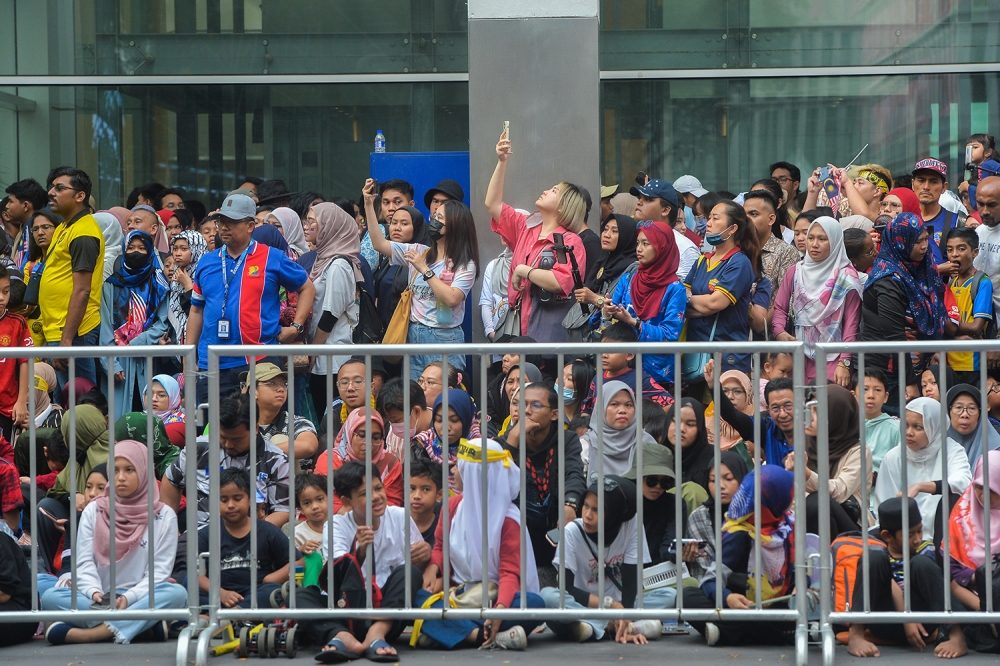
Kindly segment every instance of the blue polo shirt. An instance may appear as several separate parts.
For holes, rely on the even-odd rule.
[[[204,321],[198,348],[199,369],[207,369],[208,345],[227,344],[231,345],[276,344],[279,331],[280,288],[297,292],[308,280],[307,272],[284,253],[252,240],[243,259],[231,257],[224,247],[207,254],[199,261],[193,281],[192,305],[204,308]],[[228,340],[219,340],[218,325],[223,316],[223,305],[226,278],[230,282],[225,304],[225,318],[229,321],[230,333]],[[249,363],[246,357],[220,357],[220,369],[238,367]],[[227,273],[223,276],[223,260]]]
[[[959,219],[957,214],[949,212],[943,206],[938,214],[930,220],[925,220],[924,225],[934,228],[929,237],[929,250],[933,257],[935,265],[942,263],[944,258],[941,248],[941,244],[946,228],[953,228],[959,226]]]
[[[755,274],[749,259],[743,252],[736,248],[709,268],[709,255],[700,256],[685,279],[685,285],[691,289],[693,295],[704,295],[719,291],[726,295],[731,304],[720,312],[717,317],[692,318],[687,321],[687,341],[743,341],[747,341],[750,333],[749,312],[752,288],[755,281]],[[723,372],[734,369],[749,373],[750,369],[750,357],[746,354],[723,354]],[[711,331],[715,324],[714,337]]]

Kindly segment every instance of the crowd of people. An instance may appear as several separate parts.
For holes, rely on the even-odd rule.
[[[206,606],[216,585],[223,608],[249,608],[252,590],[280,616],[296,566],[302,568],[297,607],[327,608],[326,566],[334,566],[339,603],[358,604],[345,589],[377,588],[383,608],[405,604],[407,560],[414,606],[441,607],[445,585],[459,605],[504,608],[664,608],[711,608],[793,607],[795,522],[817,535],[828,522],[832,541],[872,527],[871,610],[901,612],[904,586],[912,590],[913,611],[944,611],[944,567],[950,567],[952,609],[985,609],[984,578],[994,575],[987,554],[1000,550],[1000,360],[989,351],[931,354],[867,354],[863,375],[849,352],[816,359],[817,344],[845,341],[987,340],[996,338],[1000,283],[1000,168],[992,136],[970,136],[974,168],[952,194],[945,163],[927,157],[896,179],[880,164],[818,167],[805,181],[798,166],[779,161],[744,193],[710,192],[693,175],[602,187],[596,202],[584,187],[563,181],[541,192],[531,213],[504,202],[505,176],[514,161],[511,142],[502,134],[484,202],[504,251],[481,268],[478,228],[458,182],[446,179],[423,195],[426,219],[405,180],[365,181],[358,201],[289,190],[281,179],[248,178],[213,211],[156,182],[134,190],[124,205],[98,209],[88,174],[68,166],[10,185],[0,206],[6,233],[0,266],[0,346],[9,347],[163,347],[156,357],[74,357],[75,375],[55,348],[28,367],[29,348],[0,363],[0,612],[32,608],[30,571],[21,546],[37,545],[39,608],[95,607],[186,608],[187,541],[221,558],[221,580],[197,579]],[[972,649],[1000,651],[994,626],[854,623],[841,637],[852,656],[878,657],[878,644],[898,642],[954,658]],[[791,356],[762,353],[760,384],[750,380],[752,354],[722,353],[720,367],[703,355],[642,354],[602,352],[605,343],[750,341],[803,341],[806,357],[805,442],[796,442]],[[317,661],[398,661],[403,621],[302,620],[302,638],[321,646]],[[442,649],[475,644],[522,650],[541,621],[426,620],[413,623],[411,646]],[[219,357],[219,506],[211,506],[207,469],[215,463],[206,432],[186,441],[185,392],[206,404],[209,345],[274,345],[270,357]],[[486,395],[477,394],[461,349],[473,304],[480,308],[484,337],[498,343],[588,341],[594,352],[558,364],[555,356],[512,352],[491,358]],[[179,626],[157,621],[67,622],[44,627],[51,644],[168,639]],[[645,644],[662,636],[660,620],[548,621],[561,640]],[[793,622],[691,622],[711,645],[792,644]],[[450,355],[412,355],[406,377],[401,357],[353,356],[352,344],[439,343]],[[674,585],[639,589],[639,570],[677,560]],[[170,345],[195,345],[198,383],[185,387],[184,360]],[[818,427],[828,428],[829,482],[820,487]],[[38,625],[11,623],[0,645],[31,639]],[[815,393],[825,363],[828,424],[817,420]],[[795,465],[805,466],[805,506],[793,503]],[[294,354],[302,343],[331,346],[327,355]],[[221,544],[209,543],[212,520],[221,520]],[[197,525],[187,524],[186,502],[197,502]],[[256,534],[256,580],[251,577],[251,534]],[[192,445],[199,475],[186,478]],[[847,594],[860,605],[862,576]],[[444,502],[450,523],[445,566]],[[903,579],[904,551],[909,552],[911,580]],[[989,376],[986,396],[978,388],[984,366]],[[942,554],[946,524],[951,561]]]

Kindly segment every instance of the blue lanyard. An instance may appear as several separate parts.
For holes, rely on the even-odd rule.
[[[224,294],[221,311],[221,319],[225,318],[229,287],[231,283],[229,278],[235,278],[239,271],[251,248],[252,248],[256,242],[252,241],[243,252],[234,266],[231,272],[227,269],[226,260],[228,253],[224,247],[221,253],[222,269],[222,277],[224,285]]]

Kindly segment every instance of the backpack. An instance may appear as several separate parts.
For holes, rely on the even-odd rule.
[[[998,332],[997,315],[994,306],[991,309],[993,316],[991,320],[984,329],[983,336],[984,340],[996,339]],[[984,280],[990,280],[989,276],[983,272],[977,270],[974,276],[974,280],[971,289],[971,300],[974,305],[977,296],[980,284]]]
[[[833,571],[833,605],[832,612],[851,612],[856,579],[858,575],[858,568],[862,561],[864,549],[863,535],[859,532],[849,532],[838,537],[831,543],[831,555]],[[888,551],[885,545],[880,539],[869,537],[868,542],[869,550]]]
[[[374,299],[366,287],[365,281],[356,281],[356,300],[359,309],[358,322],[352,333],[352,343],[357,344],[377,344],[381,342],[385,332],[385,327],[379,314]],[[344,255],[336,255],[333,260],[342,259],[353,265],[351,259]]]

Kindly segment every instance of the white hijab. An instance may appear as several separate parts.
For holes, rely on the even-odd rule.
[[[607,408],[614,397],[621,391],[627,391],[634,404],[636,400],[634,392],[628,385],[620,381],[611,381],[604,384],[602,388],[603,408],[599,415],[592,415],[592,424],[599,421],[603,437],[603,474],[621,476],[629,472],[632,468],[634,454],[637,443],[636,437],[638,425],[635,418],[628,426],[621,430],[616,430],[607,421]],[[593,467],[589,469],[589,477],[592,482],[596,479],[598,454],[598,434],[593,424],[586,436],[588,447],[588,459]],[[656,443],[655,439],[647,433],[643,432],[643,443]]]
[[[305,238],[302,222],[297,213],[292,209],[285,207],[279,207],[270,212],[267,216],[268,218],[273,217],[279,221],[281,225],[284,238],[291,249],[299,256],[308,252],[309,248]]]
[[[93,215],[102,232],[105,242],[105,254],[103,278],[106,280],[114,270],[115,261],[121,256],[124,237],[118,218],[108,212],[98,212]]]
[[[513,502],[518,497],[520,488],[520,473],[510,454],[497,441],[477,439],[459,447],[457,466],[463,482],[463,494],[452,521],[449,537],[452,578],[459,583],[474,583],[482,581],[482,505],[487,505],[488,581],[499,584],[501,533],[505,520],[509,518],[520,524],[520,512]],[[538,593],[540,588],[529,534],[525,530],[526,548],[526,560],[522,562],[527,592]],[[481,461],[484,441],[487,449],[488,473],[486,490],[482,488]]]

